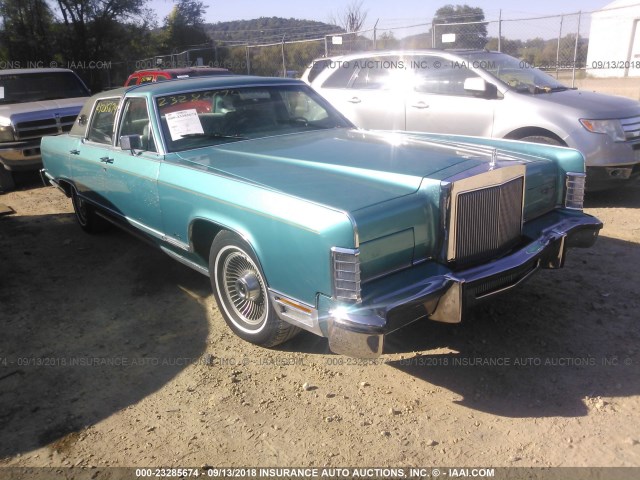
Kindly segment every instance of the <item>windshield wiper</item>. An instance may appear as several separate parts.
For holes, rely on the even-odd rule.
[[[237,135],[227,135],[219,133],[191,133],[187,134],[181,135],[182,138],[220,138],[224,139],[243,140],[249,138]]]
[[[545,93],[549,93],[556,92],[565,91],[569,89],[569,87],[561,86],[552,87],[548,86],[539,86],[535,85],[534,88],[534,94]]]

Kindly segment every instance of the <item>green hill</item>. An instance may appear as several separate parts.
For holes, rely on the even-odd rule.
[[[285,41],[290,41],[320,38],[327,34],[344,32],[340,27],[317,21],[275,17],[261,17],[256,19],[221,22],[204,25],[205,31],[212,40],[224,42],[237,42],[266,43],[281,42],[284,36]]]

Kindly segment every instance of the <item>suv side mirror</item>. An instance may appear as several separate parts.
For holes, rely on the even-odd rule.
[[[465,79],[463,87],[465,91],[471,92],[481,97],[490,99],[497,98],[497,87],[494,85],[485,81],[482,77],[470,77]]]
[[[120,146],[122,150],[130,150],[133,154],[135,150],[141,150],[141,146],[142,144],[141,139],[141,135],[126,135],[120,137]]]

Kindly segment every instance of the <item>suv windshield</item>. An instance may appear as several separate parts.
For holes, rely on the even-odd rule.
[[[0,75],[0,103],[8,104],[11,103],[21,103],[46,100],[51,100],[67,98],[73,98],[89,96],[90,93],[75,74],[71,72],[40,72],[38,73],[13,73]]]
[[[489,73],[496,78],[512,88],[519,92],[536,94],[567,90],[570,87],[565,86],[549,75],[523,61],[505,54],[490,52],[475,52],[467,54],[460,54],[469,64],[470,67],[479,68]]]

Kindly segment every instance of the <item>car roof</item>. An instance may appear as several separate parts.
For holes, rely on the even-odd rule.
[[[175,80],[169,80],[164,82],[148,83],[124,88],[125,92],[134,90],[138,93],[149,93],[153,95],[164,95],[173,93],[179,91],[194,90],[208,88],[236,88],[256,86],[283,85],[306,85],[301,80],[278,77],[265,77],[241,75],[222,75],[220,76],[204,76]]]
[[[341,60],[346,61],[359,58],[374,56],[401,55],[441,54],[460,55],[462,54],[489,53],[499,54],[503,52],[478,49],[413,49],[409,50],[374,50],[355,53],[337,55],[333,56],[316,58],[313,62],[318,62],[327,60],[332,61]]]
[[[131,92],[155,96],[165,95],[180,92],[209,88],[238,88],[256,86],[285,85],[307,85],[300,80],[280,77],[267,77],[240,75],[223,75],[225,76],[194,77],[185,79],[169,80],[163,82],[151,83],[121,87],[103,91],[92,96],[90,103],[94,103],[97,100],[107,98],[119,97]]]
[[[18,75],[32,73],[61,73],[59,72],[70,73],[68,72],[74,73],[71,69],[57,68],[34,68],[32,69],[6,69],[0,70],[0,75],[7,75],[16,74]]]
[[[225,68],[219,67],[186,67],[182,68],[153,68],[138,70],[131,74],[130,76],[138,74],[149,74],[166,73],[172,75],[184,75],[195,72],[218,73],[228,72],[229,70]]]

